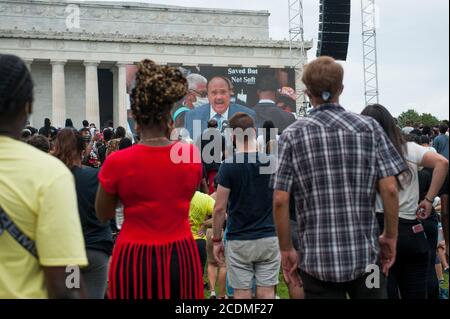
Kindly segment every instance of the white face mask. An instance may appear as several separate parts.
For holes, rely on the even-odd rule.
[[[208,104],[209,104],[209,102],[208,98],[205,98],[197,97],[196,102],[193,103],[193,107],[196,108],[203,105]]]

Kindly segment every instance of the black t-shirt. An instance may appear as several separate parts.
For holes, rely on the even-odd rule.
[[[41,135],[42,135],[48,138],[52,138],[56,136],[58,132],[56,128],[52,126],[48,127],[44,127],[46,126],[40,128],[38,134]]]
[[[196,142],[200,147],[201,154],[202,158],[202,162],[207,172],[214,171],[218,171],[225,154],[225,137],[221,134],[219,130],[214,128],[210,128],[205,130],[201,136],[201,140]],[[206,146],[208,149],[204,150]]]
[[[237,153],[225,161],[220,167],[218,174],[219,176],[218,180],[220,185],[230,190],[227,225],[227,240],[253,240],[263,238],[276,236],[275,228],[273,219],[272,208],[273,190],[269,187],[270,175],[269,170],[270,164],[274,164],[274,158],[265,154],[257,153]]]
[[[98,154],[98,158],[102,165],[103,165],[104,162],[106,158],[106,151],[107,149],[106,144],[101,144],[98,148],[97,152]]]
[[[428,192],[431,185],[433,174],[433,169],[428,168],[424,168],[418,172],[419,188],[419,202],[424,200]],[[435,215],[436,213],[434,206],[433,205],[431,213],[431,217]]]
[[[98,181],[98,174],[99,170],[89,167],[83,166],[82,168],[76,167],[72,170],[75,180],[77,195],[79,212],[86,248],[91,249],[99,250],[111,255],[113,246],[112,235],[109,221],[108,223],[103,224],[97,219],[95,209],[95,200],[99,182]]]

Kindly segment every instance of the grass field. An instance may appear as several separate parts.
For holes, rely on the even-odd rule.
[[[281,299],[289,299],[289,295],[287,286],[281,273],[280,272],[279,279],[279,284],[277,287],[277,296]],[[441,288],[449,288],[449,276],[448,274],[444,274],[444,282],[441,286]],[[205,289],[205,298],[209,300],[209,293],[210,293],[209,289]],[[205,282],[207,282],[207,277],[205,277]],[[216,290],[217,292],[217,287]]]

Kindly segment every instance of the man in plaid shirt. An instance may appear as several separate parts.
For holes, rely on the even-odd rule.
[[[406,170],[407,166],[376,121],[347,111],[339,105],[339,97],[343,90],[343,68],[330,57],[322,57],[307,65],[302,79],[307,88],[306,92],[315,108],[308,118],[301,119],[286,129],[279,141],[279,166],[271,181],[274,191],[275,219],[282,257],[282,266],[286,281],[300,286],[299,272],[303,284],[306,298],[324,298],[331,299],[346,298],[347,294],[352,298],[386,298],[384,279],[380,273],[380,289],[370,289],[366,284],[368,265],[381,265],[385,276],[395,260],[398,218],[398,190],[396,177]],[[289,222],[289,196],[294,196],[298,223],[299,249],[298,254],[292,247]],[[375,211],[375,196],[378,188],[385,206],[385,228],[380,237]]]

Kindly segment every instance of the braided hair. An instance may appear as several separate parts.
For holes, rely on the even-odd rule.
[[[179,70],[175,68],[167,66],[161,66],[150,60],[146,59],[137,64],[136,85],[131,94],[131,108],[136,121],[141,126],[159,127],[164,130],[168,131],[171,118],[170,114],[173,104],[183,98],[187,93],[187,82],[185,78]]]
[[[33,82],[29,71],[23,60],[16,56],[0,54],[0,125],[9,125],[23,110],[28,103],[32,103],[33,99]]]

